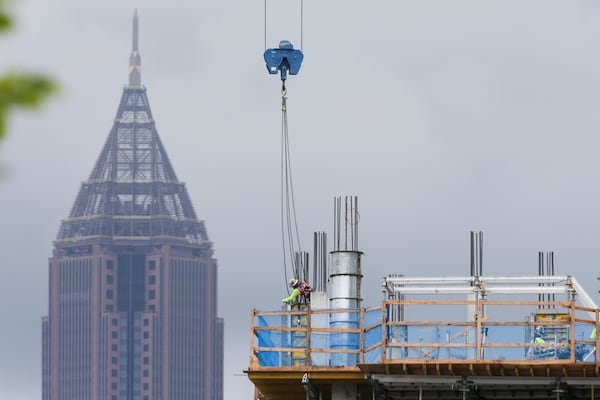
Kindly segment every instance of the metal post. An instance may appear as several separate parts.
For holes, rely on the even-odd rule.
[[[470,231],[470,243],[471,257],[470,274],[472,277],[475,276],[475,252],[474,247],[475,249],[474,238],[474,231]]]
[[[483,275],[482,271],[483,263],[483,233],[481,230],[479,233],[479,265],[478,276],[482,276]]]

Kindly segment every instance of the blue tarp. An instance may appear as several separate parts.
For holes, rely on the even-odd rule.
[[[270,351],[259,351],[258,356],[259,362],[261,366],[279,366],[279,353]],[[272,331],[257,331],[258,341],[258,347],[275,347],[274,343],[272,339]],[[259,316],[258,319],[258,326],[267,326],[267,322],[264,318]]]

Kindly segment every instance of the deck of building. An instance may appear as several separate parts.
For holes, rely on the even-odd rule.
[[[290,310],[264,312],[253,310],[251,332],[251,364],[246,372],[256,388],[255,398],[267,400],[334,399],[389,400],[412,399],[593,399],[600,383],[600,362],[594,355],[599,339],[590,336],[599,321],[599,309],[577,305],[574,297],[569,301],[409,300],[387,300],[377,307],[353,310],[312,309],[307,305],[298,305]],[[535,343],[534,333],[537,326],[543,326],[544,339]],[[332,314],[337,314],[334,321],[347,320],[343,328],[334,327],[329,323]]]

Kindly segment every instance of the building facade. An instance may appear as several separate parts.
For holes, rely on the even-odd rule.
[[[45,400],[221,400],[223,389],[223,320],[217,317],[217,265],[204,223],[196,215],[184,183],[179,181],[158,135],[145,88],[141,83],[141,60],[138,50],[138,19],[136,11],[133,21],[133,50],[130,58],[129,83],[124,89],[112,129],[88,180],[82,183],[69,217],[62,221],[49,264],[49,315],[42,318],[42,393]]]

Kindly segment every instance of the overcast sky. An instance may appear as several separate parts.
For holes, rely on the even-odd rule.
[[[305,1],[303,36],[300,32],[299,0],[268,1],[267,46],[272,48],[283,38],[303,47],[305,57],[300,74],[288,80],[288,112],[297,214],[303,248],[312,249],[312,232],[325,230],[332,238],[333,196],[359,195],[364,305],[375,305],[381,298],[379,278],[393,272],[411,275],[466,275],[469,271],[469,230],[484,231],[484,275],[537,274],[537,251],[554,251],[557,274],[574,274],[597,300],[599,264],[600,178],[600,3],[596,1],[417,1],[349,0]],[[52,75],[61,85],[61,94],[39,112],[13,114],[7,140],[0,144],[0,160],[6,175],[0,183],[0,250],[0,398],[19,400],[40,399],[41,317],[47,315],[48,261],[61,219],[67,217],[80,185],[88,177],[110,129],[127,76],[133,9],[139,8],[142,73],[159,133],[180,180],[185,181],[199,218],[205,220],[219,266],[219,315],[225,318],[225,400],[253,398],[252,386],[241,372],[248,367],[250,308],[277,309],[286,292],[282,263],[279,210],[280,122],[279,78],[267,74],[262,58],[265,42],[263,0],[182,0],[175,2],[152,0],[106,0],[101,2],[21,0],[12,6],[18,27],[1,38],[0,72],[23,67]]]

